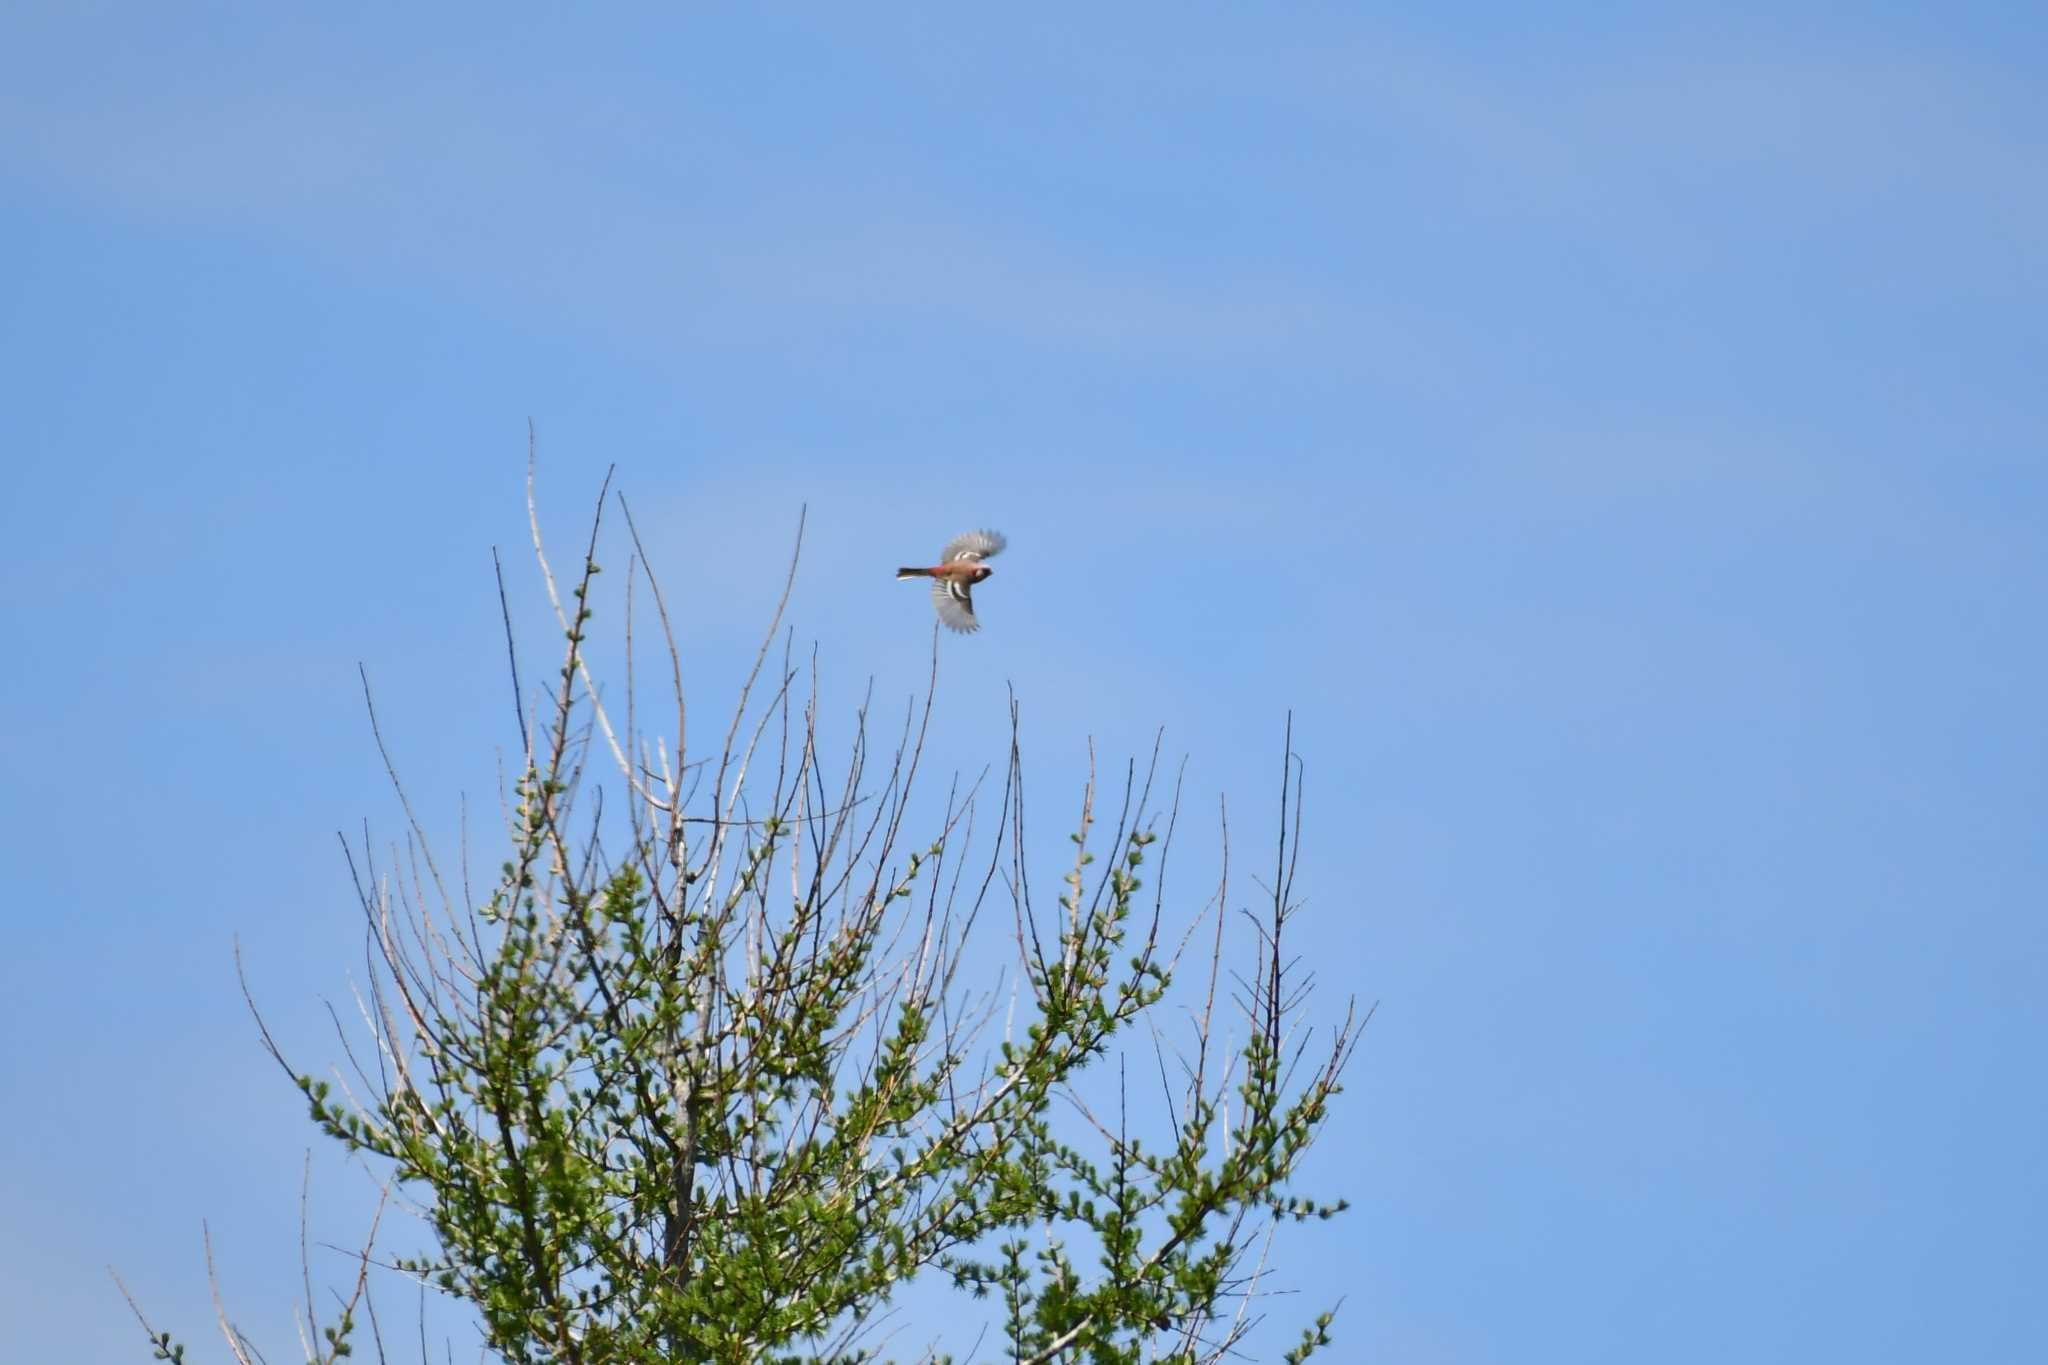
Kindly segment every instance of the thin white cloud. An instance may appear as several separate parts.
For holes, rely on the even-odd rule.
[[[381,277],[397,271],[474,290],[513,281],[521,296],[601,326],[631,317],[636,328],[707,340],[767,341],[787,337],[792,309],[816,319],[937,319],[1017,337],[1096,349],[1241,355],[1329,326],[1317,291],[1278,272],[1237,269],[1195,273],[1110,259],[1091,246],[997,223],[873,165],[760,179],[747,165],[748,149],[711,143],[692,148],[606,147],[602,110],[552,124],[506,89],[455,89],[425,80],[371,97],[326,83],[262,84],[154,98],[83,100],[47,90],[0,97],[1,158],[17,177],[57,185],[147,221],[254,234]]]

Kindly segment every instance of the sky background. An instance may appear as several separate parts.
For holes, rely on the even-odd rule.
[[[521,490],[530,418],[549,533],[570,547],[612,463],[680,612],[693,698],[720,713],[770,613],[801,508],[809,524],[788,622],[842,719],[869,687],[888,713],[924,684],[930,608],[887,572],[977,524],[1009,533],[974,639],[943,639],[932,779],[1001,762],[1015,687],[1044,831],[1076,806],[1087,753],[1185,756],[1190,819],[1174,863],[1176,914],[1196,914],[1218,865],[1212,813],[1227,794],[1238,855],[1264,861],[1286,713],[1307,775],[1299,934],[1327,1025],[1350,994],[1379,1006],[1306,1187],[1352,1200],[1349,1215],[1281,1240],[1284,1333],[1341,1296],[1332,1360],[1434,1362],[2033,1361],[2048,1333],[2048,1088],[2042,1082],[2047,861],[2048,27],[2036,5],[1670,5],[766,7],[145,6],[14,4],[0,21],[0,566],[0,775],[7,1038],[0,1065],[0,1354],[19,1361],[147,1358],[104,1267],[116,1265],[156,1321],[218,1360],[200,1239],[207,1222],[232,1310],[277,1362],[292,1358],[301,1163],[315,1140],[235,992],[234,942],[280,1037],[312,1066],[335,1056],[323,1008],[360,976],[360,928],[334,831],[399,829],[358,690],[362,663],[416,803],[446,830],[463,796],[487,810],[513,727],[490,562],[501,546],[530,668],[548,664]],[[363,1176],[321,1151],[312,1184],[315,1239],[357,1235]]]

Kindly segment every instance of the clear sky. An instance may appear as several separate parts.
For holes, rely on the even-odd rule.
[[[1044,828],[1076,800],[1087,738],[1112,759],[1165,740],[1201,813],[1175,871],[1192,915],[1217,861],[1206,815],[1227,792],[1239,850],[1265,856],[1281,724],[1291,708],[1309,794],[1300,932],[1326,1023],[1349,993],[1380,1004],[1313,1177],[1355,1210],[1280,1246],[1283,1320],[1344,1296],[1334,1360],[1422,1362],[2027,1361],[2048,1333],[2048,1087],[2043,1084],[2047,856],[2048,30],[2037,5],[1614,5],[620,6],[164,6],[69,2],[0,17],[0,564],[0,775],[8,1024],[0,1072],[0,1355],[23,1361],[145,1358],[103,1267],[117,1265],[155,1317],[217,1359],[200,1245],[208,1221],[235,1316],[289,1360],[300,1166],[313,1139],[234,992],[234,939],[281,1036],[311,1063],[331,1056],[321,997],[345,1004],[362,946],[334,831],[397,828],[357,691],[363,663],[417,800],[446,826],[463,792],[487,808],[509,716],[489,552],[504,546],[528,644],[542,648],[537,583],[521,552],[526,421],[538,428],[545,515],[565,546],[613,461],[685,617],[698,697],[716,709],[767,616],[800,506],[810,526],[791,622],[842,716],[869,683],[887,710],[923,682],[931,612],[888,572],[977,524],[1009,533],[975,639],[946,639],[933,767],[971,774],[1003,755],[1006,684],[1021,698]],[[361,1176],[322,1154],[313,1184],[315,1238],[352,1237]]]

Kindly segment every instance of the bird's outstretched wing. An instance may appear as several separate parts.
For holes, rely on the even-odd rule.
[[[960,560],[982,561],[999,553],[1006,547],[1006,539],[1001,533],[985,529],[967,532],[949,541],[941,552],[940,563],[948,563]]]
[[[979,622],[973,613],[970,584],[946,579],[938,579],[933,582],[932,594],[936,610],[942,622],[956,632],[971,633],[979,629]]]

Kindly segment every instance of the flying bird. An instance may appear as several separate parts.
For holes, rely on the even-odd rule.
[[[929,568],[905,567],[897,569],[896,579],[928,578],[932,580],[932,595],[939,618],[948,628],[961,633],[971,633],[979,628],[971,596],[972,586],[988,578],[994,572],[983,562],[1004,550],[1007,541],[999,532],[977,529],[958,536],[944,546],[938,564]]]

